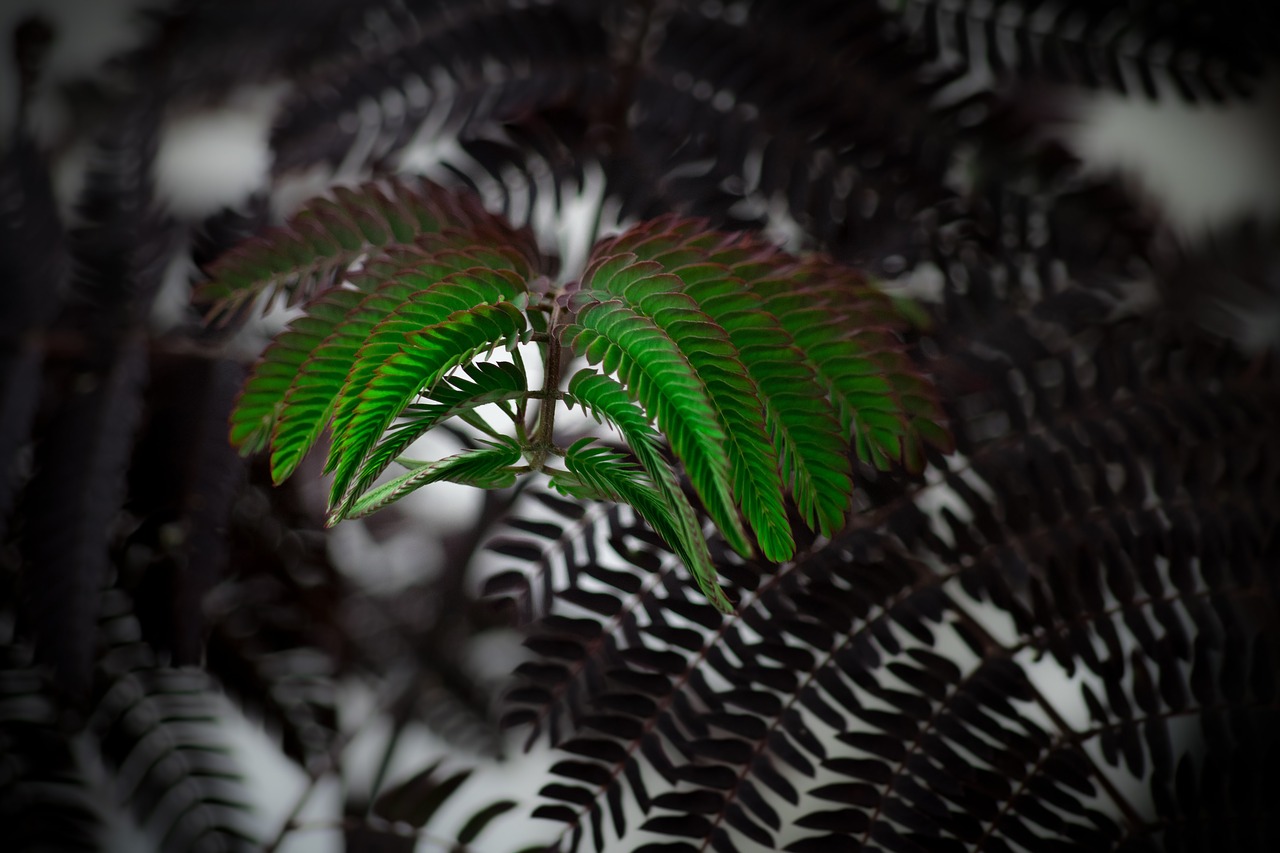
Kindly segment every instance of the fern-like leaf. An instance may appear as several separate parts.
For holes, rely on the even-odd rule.
[[[363,516],[382,508],[423,486],[435,482],[446,481],[483,488],[502,488],[512,486],[516,475],[509,468],[520,460],[522,451],[518,444],[509,440],[426,463],[409,463],[411,470],[351,501],[343,517],[353,518]]]
[[[578,311],[565,336],[605,373],[615,373],[670,437],[674,451],[688,464],[695,489],[733,548],[742,554],[740,506],[766,557],[779,562],[795,553],[782,495],[788,489],[809,526],[830,537],[843,526],[853,487],[847,451],[851,432],[859,457],[883,469],[898,462],[918,471],[926,443],[950,449],[940,409],[926,382],[906,357],[895,331],[905,325],[896,306],[855,272],[820,257],[797,259],[753,237],[710,231],[705,222],[666,217],[599,243],[579,290],[568,303]]]
[[[617,372],[629,390],[654,417],[683,462],[705,507],[732,546],[743,554],[753,550],[734,504],[729,459],[725,451],[726,436],[706,387],[680,348],[652,319],[645,317],[617,299],[585,301],[565,333],[575,349],[584,353],[590,363],[601,364],[605,372]]]
[[[475,269],[506,270],[521,278],[530,275],[530,268],[514,252],[441,250],[430,251],[402,270],[399,263],[387,262],[379,272],[370,271],[363,279],[372,280],[371,293],[331,327],[331,333],[317,343],[315,334],[307,340],[312,349],[281,395],[278,383],[272,390],[281,409],[272,434],[272,476],[277,483],[291,475],[328,423],[352,365],[375,327],[393,313],[411,309],[406,303],[454,273]],[[319,301],[352,301],[341,291],[332,291]],[[260,364],[259,371],[273,369],[269,352]],[[501,292],[514,294],[515,290],[507,289]],[[367,383],[367,372],[360,379]]]
[[[709,587],[718,589],[715,580],[716,573],[696,514],[683,492],[674,471],[660,453],[662,438],[650,425],[642,410],[629,400],[624,388],[611,378],[584,368],[571,379],[565,400],[570,406],[575,402],[617,428],[671,512],[678,540],[685,544],[681,554],[687,567],[704,590]]]
[[[325,340],[365,295],[358,290],[332,290],[307,306],[305,315],[294,320],[267,349],[244,386],[230,420],[230,442],[248,454],[266,449],[277,423],[284,413],[284,402],[289,390],[296,382],[300,372],[319,342]],[[281,466],[290,471],[297,465],[295,461]],[[296,420],[297,407],[290,411],[291,420]]]
[[[805,524],[828,537],[841,530],[852,499],[851,438],[862,458],[883,467],[899,461],[918,469],[929,430],[946,434],[927,383],[906,358],[896,335],[903,322],[894,303],[850,270],[821,258],[797,259],[754,237],[711,230],[704,221],[666,216],[597,244],[580,279],[553,291],[538,271],[551,268],[507,229],[478,214],[457,227],[441,219],[425,234],[362,232],[369,241],[387,243],[344,288],[320,295],[271,348],[253,373],[232,423],[232,440],[252,451],[270,435],[272,477],[278,482],[291,474],[328,425],[333,436],[324,470],[332,473],[329,522],[373,510],[428,482],[450,478],[460,460],[434,462],[362,497],[412,442],[445,419],[456,418],[528,457],[527,471],[543,471],[548,457],[565,453],[555,444],[554,413],[558,403],[579,404],[617,428],[634,451],[639,470],[578,447],[574,462],[588,467],[556,474],[559,485],[630,502],[674,547],[714,604],[726,608],[698,519],[660,448],[659,428],[688,473],[694,491],[730,547],[746,557],[758,549],[771,562],[786,562],[796,551],[787,501],[791,494]],[[489,351],[534,341],[542,348],[546,378],[542,392],[529,390],[521,358],[487,372],[471,363]],[[568,393],[560,392],[561,348],[599,368],[575,375]],[[478,406],[502,403],[516,433],[509,439],[482,418]],[[255,280],[232,282],[237,292],[255,290],[274,274],[275,260],[258,265]],[[373,206],[385,196],[371,189],[363,196],[343,195],[351,206]],[[515,472],[509,459],[493,470],[493,485],[506,485]],[[524,422],[529,401],[540,400],[535,422]],[[288,254],[291,242],[277,235],[275,255]],[[470,379],[447,380],[456,368],[471,370]]]
[[[690,297],[681,278],[662,273],[660,264],[638,261],[628,254],[601,259],[584,275],[583,288],[588,291],[601,290],[624,300],[632,309],[652,319],[675,341],[703,382],[726,436],[725,451],[728,455],[734,494],[766,557],[776,561],[788,559],[795,550],[783,500],[778,456],[766,432],[764,414],[758,403],[760,394],[728,332],[703,311],[701,302]]]
[[[659,490],[646,478],[635,464],[609,448],[593,444],[595,440],[589,437],[578,441],[566,451],[565,464],[573,478],[560,474],[552,478],[552,485],[564,493],[577,497],[622,502],[630,505],[669,543],[693,574],[703,594],[721,612],[732,612],[733,607],[717,582],[709,557],[704,554],[706,546],[701,536],[690,536]]]
[[[464,366],[468,380],[456,375],[444,377],[429,393],[431,402],[406,406],[400,422],[392,428],[367,457],[348,489],[351,494],[363,494],[377,477],[394,461],[407,464],[400,456],[412,443],[436,426],[455,416],[493,435],[492,431],[484,421],[475,416],[475,409],[484,405],[519,401],[527,395],[526,376],[512,361],[499,364],[483,362]]]
[[[373,376],[366,384],[350,377],[343,391],[343,407],[336,416],[328,465],[335,473],[330,505],[340,506],[348,501],[347,488],[391,421],[421,392],[430,389],[446,372],[500,345],[514,346],[528,327],[520,306],[503,300],[494,304],[480,304],[450,312],[435,323],[428,323],[406,334],[397,327],[405,321],[390,317],[374,330],[352,369],[353,378],[362,366],[374,362]],[[436,312],[443,313],[450,304],[442,300],[431,303]],[[397,348],[392,353],[383,351],[389,346]]]
[[[858,457],[883,470],[898,462],[918,471],[923,465],[923,444],[932,444],[947,452],[951,447],[938,401],[907,357],[894,331],[905,325],[896,306],[855,271],[816,256],[797,263],[770,251],[770,247],[744,239],[739,245],[717,251],[712,259],[725,264],[765,301],[765,309],[777,317],[832,400],[843,432],[853,429]]]
[[[767,311],[760,296],[747,290],[743,282],[724,271],[695,280],[695,272],[704,273],[703,269],[685,268],[678,273],[691,282],[687,290],[724,326],[739,348],[745,367],[760,388],[764,417],[774,443],[779,447],[784,481],[792,488],[801,514],[810,524],[829,536],[842,525],[851,490],[851,471],[846,450],[847,443],[831,411],[826,392],[809,362],[788,331]]]

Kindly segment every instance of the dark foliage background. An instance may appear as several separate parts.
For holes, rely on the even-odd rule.
[[[185,0],[138,15],[142,41],[81,77],[51,76],[48,61],[68,14],[12,14],[0,196],[0,819],[7,850],[309,848],[321,836],[351,849],[882,850],[1280,850],[1280,627],[1280,400],[1274,355],[1279,263],[1274,222],[1240,222],[1199,243],[1182,239],[1157,204],[1090,173],[1051,134],[1076,89],[1108,89],[1136,99],[1205,105],[1260,97],[1280,51],[1277,11],[1262,0],[1038,3],[1033,0],[732,2],[397,0],[271,2]],[[392,587],[370,583],[358,563],[379,559],[375,543],[342,560],[321,525],[314,470],[281,487],[226,446],[225,420],[262,327],[232,339],[201,324],[200,305],[165,314],[222,252],[279,217],[302,186],[413,171],[477,189],[488,204],[567,251],[623,221],[677,211],[829,253],[919,297],[929,319],[910,344],[944,396],[959,451],[932,457],[923,475],[863,470],[848,529],[779,567],[719,556],[740,611],[725,619],[704,603],[659,540],[626,511],[536,493],[486,495],[476,517],[408,558],[408,577]],[[167,120],[219,103],[245,86],[282,83],[266,184],[242,204],[201,218],[178,213],[155,185]],[[296,768],[304,793],[283,825],[264,812],[242,715],[266,731]],[[340,778],[342,813],[308,825],[307,797]],[[529,789],[498,783],[529,746],[545,768]],[[72,202],[55,195],[53,175],[80,151],[86,166]],[[392,538],[415,518],[391,511],[360,528],[371,543]],[[405,766],[424,725],[442,737],[441,761]],[[51,131],[41,116],[52,102],[75,118]],[[518,662],[496,644],[515,633],[525,648]]]

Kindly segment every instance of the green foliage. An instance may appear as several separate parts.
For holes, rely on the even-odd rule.
[[[930,385],[905,355],[897,334],[906,324],[897,306],[854,271],[823,258],[796,258],[751,235],[711,231],[700,221],[665,216],[595,245],[582,277],[555,288],[539,272],[552,266],[536,254],[531,238],[483,211],[474,200],[423,181],[420,187],[370,185],[309,203],[287,223],[220,264],[205,292],[225,313],[272,289],[298,293],[326,284],[264,354],[248,380],[231,420],[230,441],[247,453],[269,448],[274,481],[286,479],[327,428],[332,435],[325,470],[333,473],[329,523],[375,511],[427,483],[447,481],[487,488],[509,487],[523,473],[543,473],[565,494],[628,503],[673,547],[711,602],[726,612],[732,607],[719,586],[699,519],[663,449],[665,437],[713,523],[735,551],[784,562],[796,553],[788,496],[806,525],[828,537],[842,529],[854,486],[850,449],[875,466],[920,468],[926,443],[946,450],[950,440]],[[455,418],[487,437],[485,446],[435,461],[409,461],[400,456],[417,437]],[[566,447],[558,443],[554,417],[560,404],[578,406],[622,435],[629,457],[584,437]],[[536,344],[545,369],[542,388],[530,387],[520,346]],[[397,461],[409,470],[383,484],[376,484],[390,464]],[[562,373],[576,356],[587,361],[561,389]],[[499,349],[512,353],[510,360],[489,361]]]
[[[394,179],[384,185],[367,184],[356,190],[334,187],[334,199],[316,198],[292,217],[286,227],[274,229],[226,253],[210,270],[212,280],[202,288],[198,298],[213,303],[212,319],[229,317],[262,294],[287,296],[291,303],[335,282],[357,261],[378,250],[407,245],[426,233],[460,237],[463,245],[478,237],[478,229],[492,229],[488,241],[520,245],[510,228],[487,214],[476,198],[455,194],[434,185],[409,186]]]

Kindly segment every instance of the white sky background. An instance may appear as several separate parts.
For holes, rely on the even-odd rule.
[[[1182,233],[1196,236],[1212,225],[1254,213],[1280,217],[1280,75],[1273,75],[1260,97],[1251,103],[1189,106],[1172,97],[1159,105],[1109,94],[1081,95],[1080,123],[1067,128],[1069,140],[1099,174],[1122,170],[1135,187],[1159,203]],[[195,218],[241,202],[265,183],[269,166],[267,137],[284,85],[267,84],[242,91],[220,108],[175,118],[167,124],[157,167],[159,192],[175,214]],[[90,74],[104,60],[138,43],[129,13],[162,0],[0,0],[0,30],[8,34],[21,15],[37,9],[54,21],[60,35],[46,71],[53,81]],[[460,492],[432,492],[409,506],[422,525],[403,540],[389,539],[375,559],[362,529],[339,530],[333,545],[338,560],[380,568],[368,582],[393,585],[404,581],[404,571],[440,531],[463,520],[476,502]],[[274,835],[304,789],[304,777],[255,726],[243,720],[234,728],[264,837]],[[500,788],[526,800],[541,786],[548,760],[546,755],[519,756],[510,765],[480,770],[470,784],[490,801]],[[410,775],[450,748],[421,726],[410,731],[396,760],[392,781]],[[368,775],[389,733],[376,721],[354,739],[350,750],[354,775]],[[340,815],[342,793],[336,784],[320,785],[301,812],[302,821],[330,822]],[[341,847],[336,832],[318,830],[296,833],[280,850],[321,853]],[[40,132],[55,134],[76,120],[50,99],[33,116]],[[62,199],[73,199],[81,165],[74,150],[56,166],[55,176]],[[354,684],[344,700],[344,719],[371,717],[372,696]],[[0,82],[0,121],[7,128],[12,119],[14,81],[7,75]],[[556,833],[558,825],[537,820],[519,839],[522,845]],[[1058,683],[1064,702],[1080,702],[1077,685]],[[1032,674],[1041,687],[1053,691],[1052,672]],[[458,797],[448,808],[464,818],[468,803]],[[442,505],[456,509],[441,516]]]

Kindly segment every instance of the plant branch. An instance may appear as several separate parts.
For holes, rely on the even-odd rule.
[[[544,381],[542,390],[538,397],[540,401],[537,426],[531,446],[530,464],[533,470],[541,471],[548,451],[554,446],[554,424],[556,403],[560,396],[559,387],[561,368],[561,344],[555,332],[561,309],[557,304],[553,309],[548,324],[549,332],[545,341],[544,368]]]

